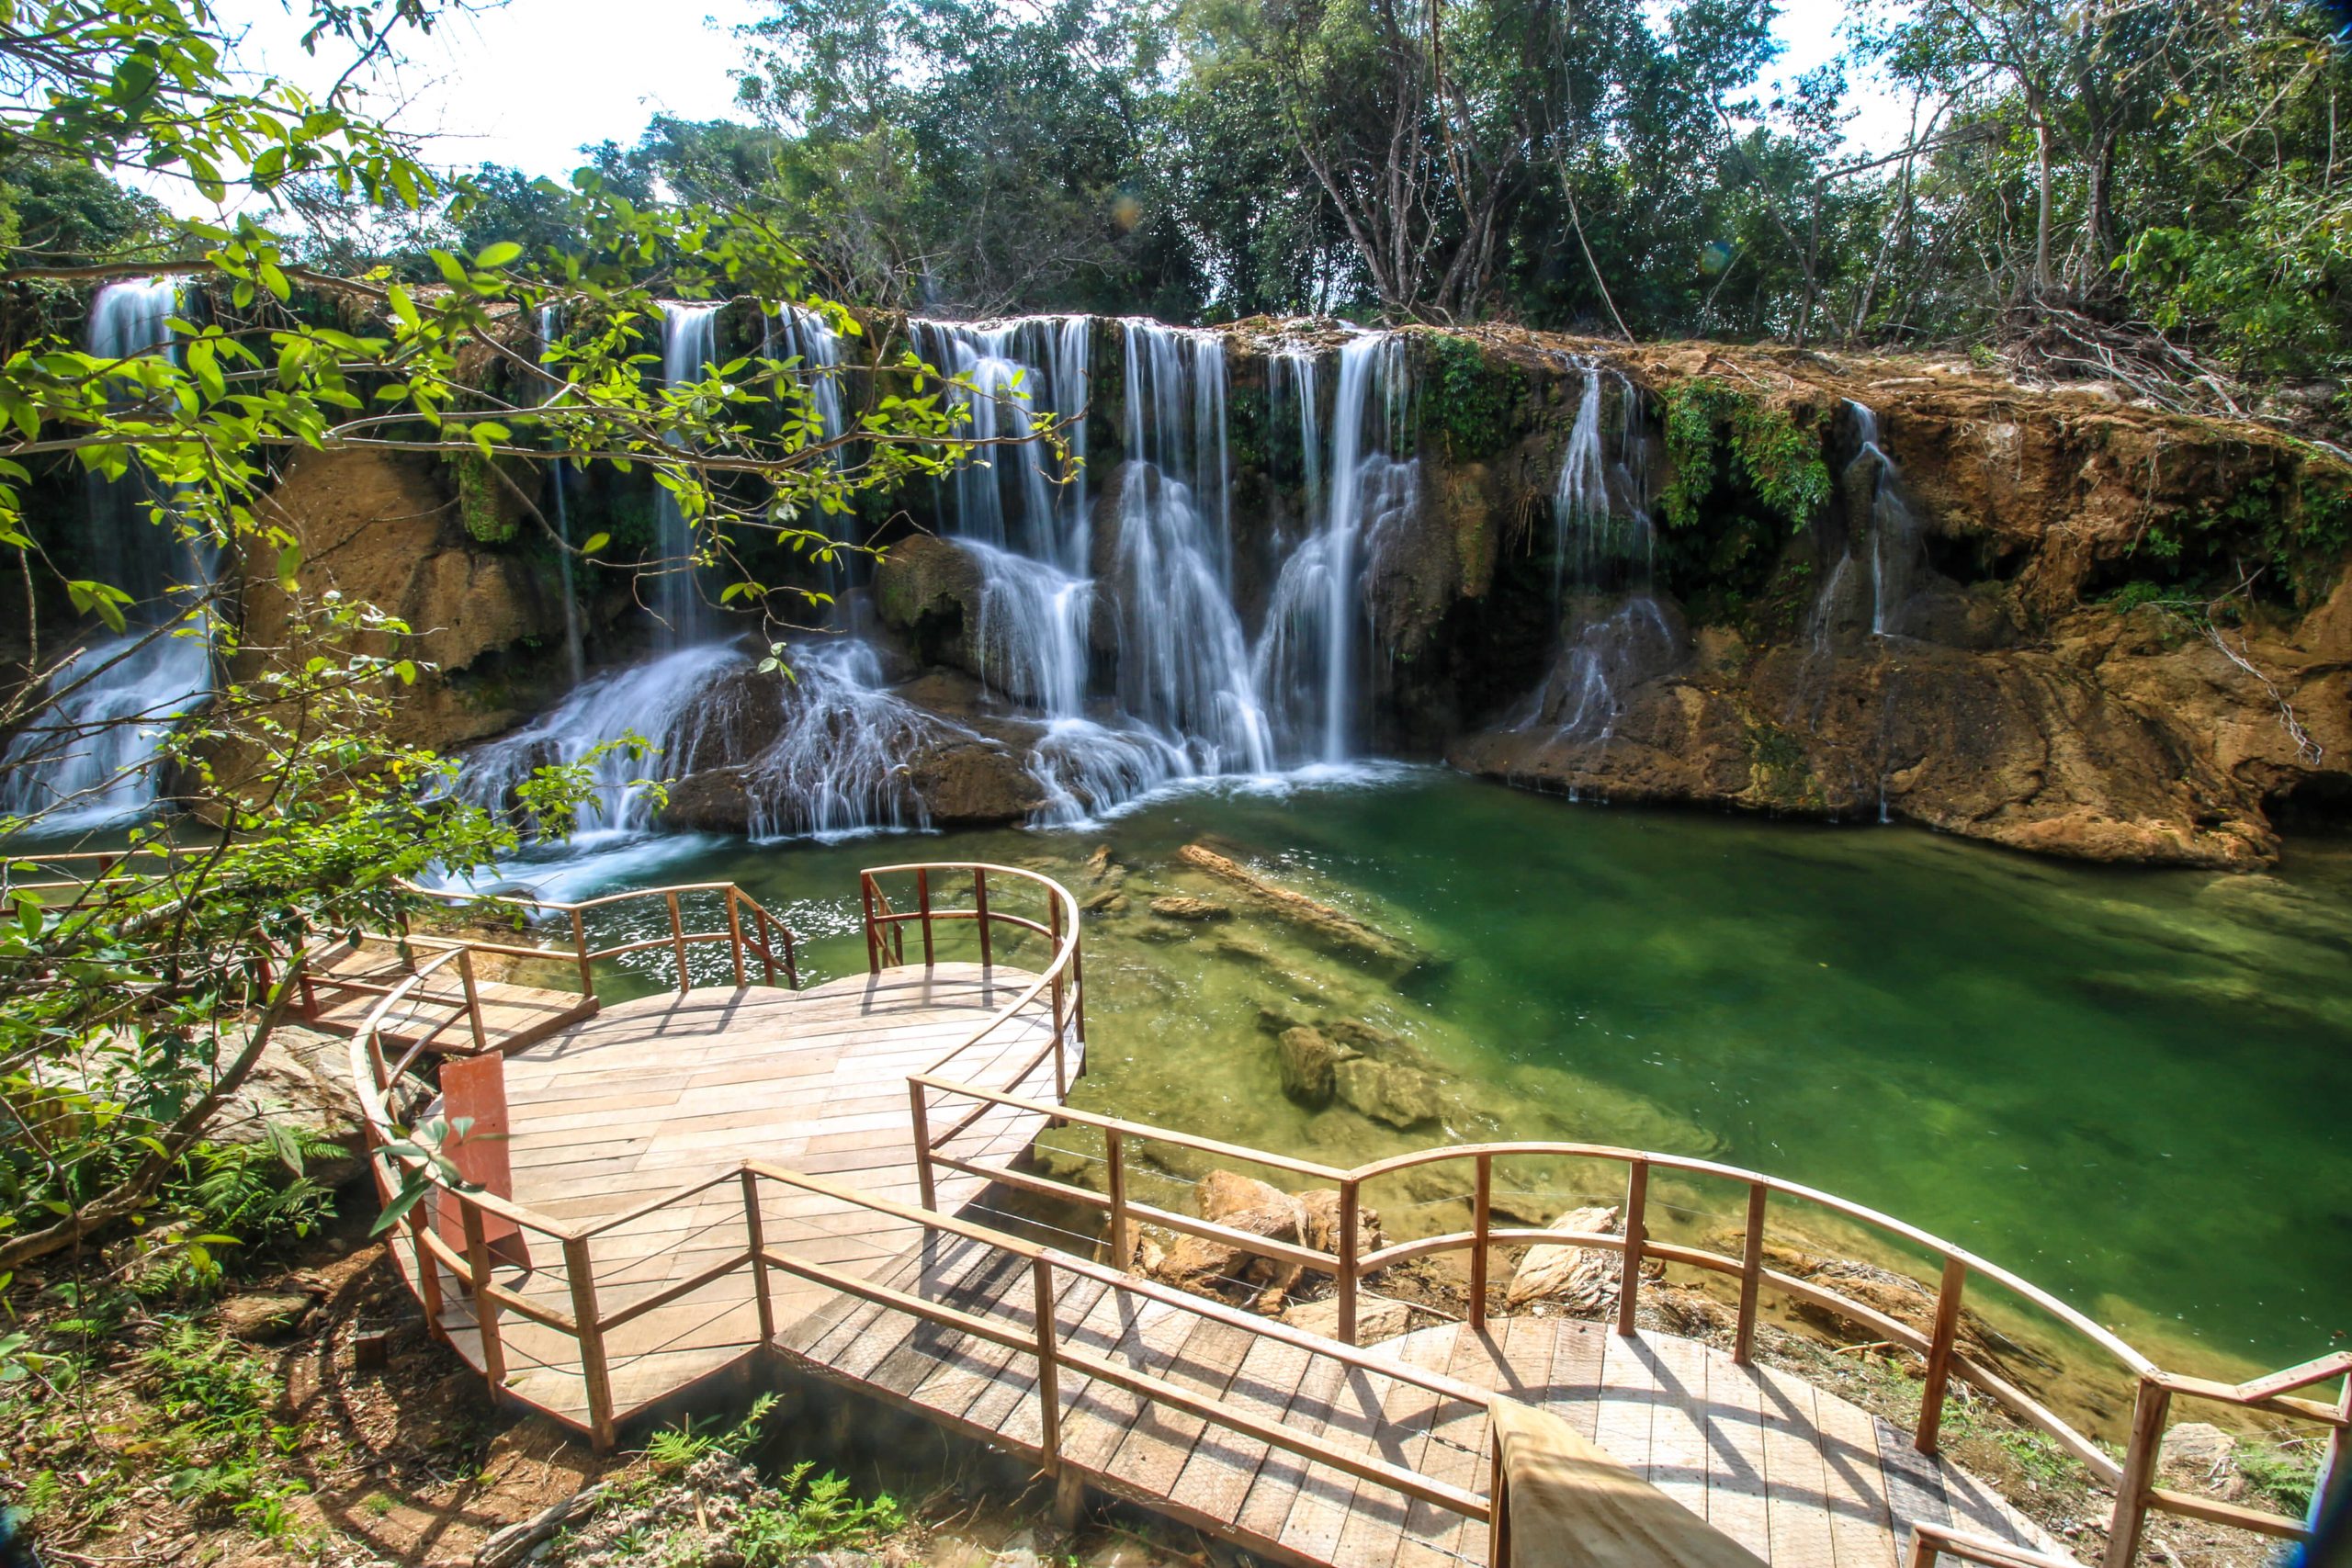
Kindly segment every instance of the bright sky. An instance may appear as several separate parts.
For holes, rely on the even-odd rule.
[[[405,35],[409,62],[379,82],[374,111],[429,141],[428,159],[443,165],[509,164],[535,175],[563,176],[580,164],[579,148],[607,141],[631,144],[657,112],[692,118],[733,118],[733,87],[728,73],[741,53],[729,28],[762,13],[758,0],[676,0],[652,6],[640,0],[505,0],[504,4],[443,17],[430,36]],[[218,0],[216,10],[225,27],[247,29],[237,60],[247,69],[284,75],[315,91],[325,88],[341,62],[310,61],[299,49],[300,8],[290,14],[283,0]],[[1786,0],[1776,28],[1786,47],[1771,74],[1788,79],[1838,53],[1844,0]],[[1908,111],[1884,93],[1865,91],[1850,137],[1874,151],[1901,144]],[[157,185],[156,195],[190,216],[210,216],[209,207],[175,181]]]

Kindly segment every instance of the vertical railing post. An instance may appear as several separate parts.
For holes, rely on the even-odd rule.
[[[1761,1182],[1751,1182],[1748,1194],[1740,1278],[1740,1293],[1733,1358],[1735,1363],[1744,1365],[1749,1363],[1759,1301],[1768,1188]]]
[[[1124,1138],[1118,1127],[1106,1127],[1104,1131],[1106,1173],[1110,1210],[1109,1235],[1112,1266],[1122,1270],[1128,1267],[1128,1220],[1124,1164]]]
[[[1938,1452],[1941,1413],[1949,1381],[1966,1280],[1966,1267],[1959,1258],[1946,1258],[1931,1329],[1915,1446],[1918,1452],[1931,1455]]]
[[[878,976],[882,967],[878,929],[876,925],[876,891],[874,880],[869,874],[861,873],[860,881],[869,964],[869,975]]]
[[[1071,983],[1071,1008],[1075,1038],[1082,1047],[1086,1040],[1086,1032],[1081,932],[1073,941],[1070,964]]]
[[[768,1269],[764,1261],[764,1228],[757,1175],[748,1164],[740,1172],[744,1198],[747,1240],[754,1293],[763,1347],[771,1346],[775,1338],[775,1326]]]
[[[728,921],[735,986],[740,990],[747,986],[747,972],[738,889],[731,882],[726,889],[725,904]]]
[[[594,1000],[595,996],[594,980],[584,926],[584,916],[582,911],[576,908],[570,911],[571,922],[582,992],[588,999]]]
[[[2305,1521],[2307,1529],[2316,1533],[2321,1520],[2340,1495],[2352,1487],[2352,1443],[2347,1443],[2346,1427],[2340,1424],[2330,1430],[2322,1451]],[[2337,1408],[2340,1416],[2352,1423],[2352,1375],[2346,1375]]]
[[[911,1077],[909,1081],[910,1124],[917,1164],[921,1205],[927,1211],[935,1209],[935,1195],[925,1086]]]
[[[488,1042],[472,962],[472,948],[461,947],[458,952],[458,965],[473,1044],[478,1053],[488,1050]]]
[[[432,1227],[432,1213],[447,1191],[435,1184],[435,1189],[410,1208],[407,1219],[411,1242],[416,1261],[420,1303],[428,1328],[435,1337],[447,1339],[447,1332],[441,1319],[443,1303],[439,1276],[439,1266],[424,1239]],[[401,1171],[396,1161],[393,1169]]]
[[[1634,1335],[1640,1278],[1646,1236],[1646,1194],[1649,1167],[1645,1158],[1630,1162],[1623,1230],[1624,1243],[1617,1317],[1617,1332],[1622,1337]]]
[[[976,915],[981,962],[984,969],[992,967],[992,942],[986,874],[985,870],[976,866],[973,872]]]
[[[924,966],[928,970],[935,967],[935,956],[932,901],[928,868],[919,868],[916,873],[916,881],[919,919],[922,937]]]
[[[1051,936],[1049,961],[1053,967],[1051,996],[1054,1070],[1057,1103],[1068,1099],[1068,1070],[1066,1059],[1066,969],[1058,962],[1063,935],[1061,900],[1049,887],[1047,898]]]
[[[562,1244],[577,1335],[580,1346],[592,1444],[598,1454],[610,1452],[615,1441],[615,1413],[605,1343],[593,1276],[589,1242],[583,1237],[567,1237]]]
[[[2130,1438],[2121,1464],[2103,1568],[2131,1568],[2142,1538],[2168,1416],[2170,1392],[2155,1376],[2143,1374],[2136,1394]]]
[[[1490,1228],[1492,1184],[1492,1155],[1481,1154],[1475,1157],[1476,1181],[1473,1199],[1469,1299],[1469,1321],[1474,1331],[1485,1328],[1490,1262],[1487,1237]]]
[[[794,935],[789,926],[782,926],[784,944],[786,982],[788,987],[795,990],[799,988],[797,966],[797,956]]]
[[[764,984],[772,988],[775,984],[775,967],[774,949],[775,936],[773,924],[763,906],[754,902],[752,906],[759,935]]]
[[[1033,1258],[1032,1273],[1037,1371],[1037,1392],[1040,1404],[1040,1450],[1047,1473],[1059,1473],[1059,1406],[1057,1341],[1050,1261],[1042,1252]]]
[[[1341,1178],[1339,1189],[1337,1253],[1338,1338],[1348,1345],[1356,1344],[1358,1312],[1358,1222],[1360,1193],[1356,1178],[1351,1174]]]
[[[672,939],[677,973],[677,987],[682,996],[691,988],[679,893],[669,891],[665,899],[672,932]]]
[[[503,1387],[506,1371],[498,1323],[498,1307],[488,1288],[493,1280],[493,1266],[487,1244],[481,1211],[476,1204],[461,1197],[455,1199],[459,1203],[475,1316],[482,1353],[483,1373],[493,1388]]]

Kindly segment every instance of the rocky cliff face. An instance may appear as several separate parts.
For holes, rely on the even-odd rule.
[[[299,581],[310,595],[334,592],[401,619],[415,636],[402,642],[399,654],[426,666],[419,682],[399,692],[392,717],[394,739],[451,750],[507,729],[560,694],[563,613],[551,570],[522,550],[487,548],[462,526],[455,483],[439,463],[368,451],[304,452],[260,509],[263,522],[289,532],[303,550]],[[241,620],[247,661],[299,654],[272,561],[256,560],[243,577]],[[381,639],[367,651],[389,653],[391,644]]]

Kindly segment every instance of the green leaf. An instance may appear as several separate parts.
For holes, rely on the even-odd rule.
[[[303,559],[303,552],[300,543],[287,545],[278,551],[277,568],[277,581],[282,591],[290,597],[299,592],[298,574]]]
[[[582,554],[593,555],[600,551],[609,544],[610,536],[608,533],[599,532],[592,535],[580,547]]]
[[[524,246],[512,242],[498,242],[485,248],[475,259],[475,264],[479,268],[492,269],[506,267],[524,254]]]

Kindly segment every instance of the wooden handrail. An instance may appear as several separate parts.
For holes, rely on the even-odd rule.
[[[1344,1170],[1097,1113],[1076,1111],[929,1074],[910,1077],[914,1093],[931,1092],[1093,1127],[1104,1134],[1107,1192],[1038,1173],[947,1156],[935,1137],[918,1142],[926,1189],[935,1165],[1112,1212],[1112,1258],[1124,1265],[1128,1221],[1142,1218],[1270,1258],[1334,1273],[1340,1338],[1353,1339],[1360,1282],[1380,1268],[1440,1252],[1470,1251],[1474,1325],[1485,1320],[1486,1253],[1496,1245],[1564,1245],[1612,1252],[1621,1257],[1618,1331],[1631,1333],[1644,1257],[1732,1276],[1741,1287],[1734,1359],[1748,1360],[1763,1289],[1823,1308],[1922,1357],[1927,1367],[1915,1445],[1934,1454],[1945,1391],[1955,1375],[2047,1436],[2119,1495],[2112,1540],[2135,1541],[2147,1509],[2155,1508],[2290,1538],[2308,1538],[2311,1525],[2154,1487],[2154,1460],[2164,1433],[2164,1404],[2175,1392],[2312,1420],[2330,1428],[2329,1474],[2336,1468],[2352,1419],[2352,1352],[2340,1352],[2236,1386],[2165,1373],[2111,1331],[2017,1275],[1919,1228],[1812,1187],[1714,1161],[1600,1145],[1546,1143],[1466,1145],[1417,1151]],[[2079,1333],[2142,1381],[2143,1401],[2121,1461],[2060,1416],[1960,1348],[1959,1332],[1967,1287],[1976,1278],[1993,1281]],[[1125,1154],[1133,1145],[1156,1141],[1337,1187],[1340,1219],[1336,1257],[1136,1203],[1125,1194]],[[1817,1204],[1920,1247],[1939,1259],[1943,1273],[1926,1333],[1829,1287],[1770,1268],[1764,1261],[1764,1220],[1773,1194]],[[1495,1160],[1505,1158],[1599,1159],[1627,1166],[1624,1234],[1493,1225],[1490,1189]],[[1368,1180],[1462,1158],[1474,1162],[1471,1229],[1405,1241],[1352,1257],[1362,1188]],[[1652,1238],[1645,1223],[1650,1172],[1657,1168],[1743,1185],[1747,1212],[1738,1256]],[[2346,1385],[2341,1403],[2332,1406],[2290,1392],[2341,1378]],[[2126,1568],[2126,1552],[2110,1554],[2107,1568]]]
[[[1953,1557],[1988,1568],[2081,1568],[2075,1559],[2057,1557],[1927,1522],[1914,1522],[1912,1544],[1905,1560],[1906,1568],[1932,1568],[1939,1555]]]
[[[911,922],[920,931],[924,966],[934,967],[938,954],[936,927],[943,921],[971,921],[977,928],[984,967],[994,967],[994,928],[1001,926],[1045,936],[1051,945],[1046,964],[1023,989],[948,1052],[910,1078],[910,1107],[925,1164],[923,1192],[933,1190],[927,1168],[930,1154],[948,1146],[989,1111],[988,1103],[976,1103],[972,1111],[941,1128],[932,1121],[928,1095],[949,1091],[939,1076],[959,1057],[974,1049],[1049,994],[1047,1039],[1039,1049],[1004,1073],[1006,1089],[1017,1089],[1050,1056],[1057,1105],[1044,1111],[1049,1121],[1060,1118],[1069,1085],[1069,1046],[1083,1043],[1080,920],[1076,900],[1059,883],[1035,873],[989,863],[902,863],[861,871],[861,895],[870,974],[904,962],[903,931]],[[1048,919],[1042,922],[1009,912],[991,899],[991,879],[1019,879],[1038,886],[1046,899]],[[969,909],[941,906],[933,878],[942,872],[969,874],[973,885],[973,904]],[[914,878],[916,908],[907,912],[893,910],[880,879],[907,874]]]
[[[1491,1405],[1491,1392],[1385,1355],[1372,1353],[1047,1247],[1035,1247],[961,1221],[754,1162],[745,1163],[747,1215],[758,1212],[757,1179],[775,1179],[805,1190],[838,1197],[934,1232],[972,1239],[1030,1261],[1034,1280],[1031,1330],[1027,1334],[979,1314],[765,1247],[753,1249],[754,1270],[774,1268],[839,1292],[1037,1359],[1040,1420],[1039,1451],[1049,1471],[1058,1471],[1059,1369],[1065,1368],[1364,1481],[1480,1523],[1492,1519],[1491,1498],[1357,1450],[1334,1445],[1288,1424],[1239,1411],[1195,1390],[1061,1342],[1052,1275],[1064,1272],[1334,1359],[1351,1368],[1421,1388],[1480,1409]]]

